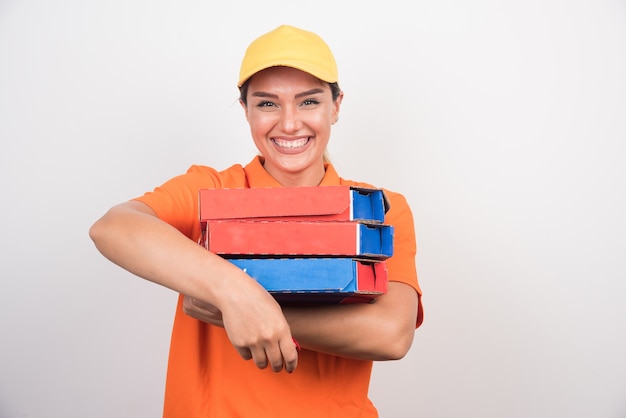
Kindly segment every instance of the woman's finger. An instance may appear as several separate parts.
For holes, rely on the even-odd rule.
[[[271,369],[275,372],[279,372],[283,369],[284,365],[283,353],[282,352],[279,343],[274,345],[269,346],[265,349],[266,357],[269,362]]]
[[[268,365],[268,358],[265,349],[262,347],[255,347],[248,350],[251,355],[251,357],[256,365],[260,369],[265,369]]]
[[[243,347],[245,348],[237,348],[236,346],[236,349],[240,355],[244,360],[249,360],[253,358],[252,354],[250,350],[250,349]]]
[[[280,345],[283,358],[285,371],[292,373],[296,369],[298,362],[298,352],[300,348],[299,344],[297,343],[295,339],[285,341],[284,343],[282,340]]]

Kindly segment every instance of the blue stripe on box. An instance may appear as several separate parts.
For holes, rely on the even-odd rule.
[[[375,225],[359,224],[360,234],[359,247],[360,251],[359,255],[366,257],[379,258],[390,258],[393,254],[393,227],[389,225]]]
[[[354,220],[384,222],[385,213],[386,209],[385,198],[382,190],[364,190],[355,189],[351,190],[352,198],[351,202],[352,206],[352,219]]]

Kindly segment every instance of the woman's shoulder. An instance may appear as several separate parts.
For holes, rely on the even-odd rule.
[[[210,183],[212,183],[213,187],[222,187],[227,188],[244,187],[246,180],[246,174],[244,168],[241,164],[234,164],[227,168],[219,170],[210,166],[198,164],[194,164],[189,167],[185,174],[187,176],[198,178],[204,183],[210,179]]]
[[[210,166],[199,164],[193,164],[187,169],[187,173],[197,174],[212,175],[216,175],[218,176],[226,174],[237,173],[244,173],[243,165],[239,164],[234,164],[227,168],[218,170],[217,168]]]

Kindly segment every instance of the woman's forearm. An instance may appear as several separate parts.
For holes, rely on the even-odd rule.
[[[417,301],[417,294],[413,288],[402,283],[389,282],[388,293],[376,299],[373,303],[300,307],[289,306],[282,308],[295,337],[304,348],[336,355],[367,360],[393,360],[402,358],[408,351],[412,343],[418,306]]]
[[[157,218],[150,208],[139,202],[127,202],[113,208],[91,227],[90,236],[102,254],[118,265],[141,277],[172,289],[187,296],[215,306],[221,312],[224,327],[232,344],[244,359],[253,359],[259,368],[271,367],[275,371],[293,371],[297,364],[297,356],[289,326],[279,305],[270,294],[242,270],[190,240],[173,227]]]
[[[141,277],[179,292],[214,303],[219,307],[219,298],[217,294],[223,277],[234,274],[235,270],[217,256],[210,253],[186,237],[174,228],[158,219],[149,207],[139,202],[130,201],[112,208],[90,228],[90,236],[101,253],[116,264]],[[206,286],[210,282],[211,286]]]

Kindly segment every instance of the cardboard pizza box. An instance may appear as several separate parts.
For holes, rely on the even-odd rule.
[[[291,220],[340,221],[357,221],[365,223],[384,223],[384,217],[389,208],[389,202],[382,190],[347,186],[320,186],[314,187],[243,188],[239,189],[200,189],[199,194],[199,218],[202,223],[212,220],[225,219],[241,219],[274,220],[278,218],[287,218]]]
[[[228,260],[256,280],[280,302],[291,303],[335,303],[368,302],[386,293],[388,279],[385,261],[371,262],[366,262],[349,258],[239,258]]]
[[[227,257],[242,255],[301,256],[323,256],[350,257],[364,259],[386,259],[393,255],[393,227],[385,224],[365,224],[353,222],[330,222],[237,221],[227,221],[217,220],[206,222],[203,239],[205,248],[212,252]]]

